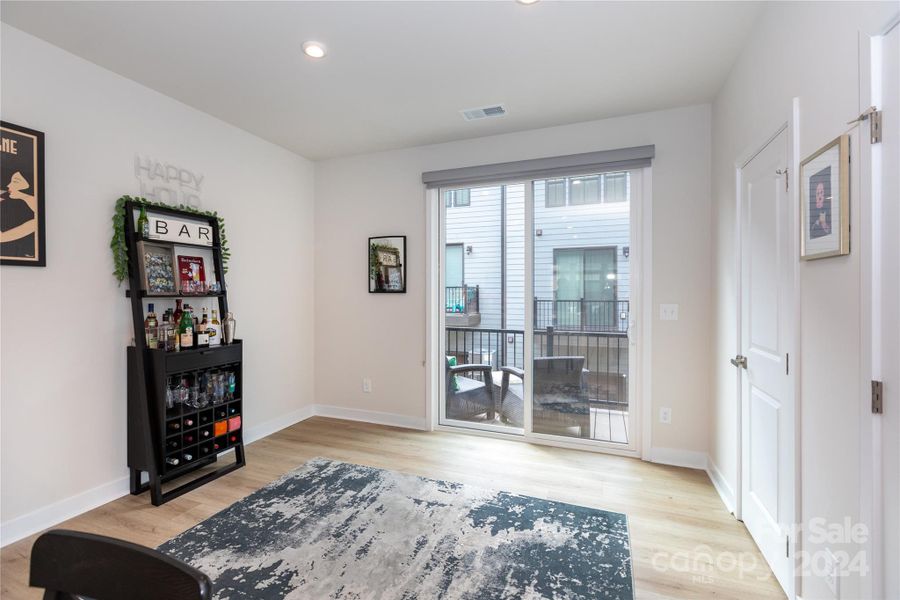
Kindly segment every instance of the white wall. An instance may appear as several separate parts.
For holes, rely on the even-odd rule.
[[[316,402],[353,409],[385,412],[421,421],[425,418],[426,240],[425,196],[420,176],[423,171],[651,144],[656,146],[653,174],[653,313],[661,301],[681,304],[679,322],[654,322],[652,343],[654,414],[659,406],[673,407],[672,425],[653,425],[653,446],[705,454],[707,450],[707,412],[709,397],[710,236],[709,231],[710,106],[703,105],[457,142],[322,161],[316,164]],[[365,252],[369,235],[408,234],[408,293],[404,296],[367,294]],[[364,394],[361,383],[364,376],[373,378],[373,393]]]
[[[2,385],[0,391],[2,470],[2,516],[4,541],[69,510],[104,501],[126,490],[126,419],[125,348],[133,336],[128,302],[115,281],[109,243],[114,202],[119,196],[138,192],[133,163],[135,152],[156,157],[203,174],[202,206],[224,215],[233,255],[228,276],[230,306],[238,319],[237,335],[245,339],[245,404],[247,435],[290,420],[304,404],[311,403],[313,384],[313,165],[309,161],[7,26],[2,25],[2,119],[46,133],[47,268],[2,267]]]
[[[847,129],[846,123],[861,112],[859,101],[858,37],[878,33],[897,10],[897,3],[769,3],[747,45],[713,105],[713,142],[714,276],[713,406],[710,415],[710,456],[729,485],[736,490],[737,455],[734,427],[738,402],[735,393],[735,372],[726,359],[737,352],[736,341],[734,214],[735,199],[734,161],[748,150],[760,144],[788,118],[792,97],[800,97],[800,153],[803,158]],[[799,411],[801,420],[802,484],[802,521],[821,516],[837,524],[846,516],[859,519],[860,409],[860,251],[859,227],[852,228],[851,255],[800,264],[801,340]],[[801,594],[805,598],[829,598],[830,593],[821,577],[805,578]],[[858,576],[842,580],[841,598],[856,598],[862,595]],[[851,203],[851,222],[859,222],[859,197]],[[804,550],[815,552],[823,548],[806,540]]]

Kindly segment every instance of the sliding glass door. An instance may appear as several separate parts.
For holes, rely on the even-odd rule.
[[[439,193],[440,261],[440,377],[439,424],[449,426],[593,445],[607,445],[626,450],[635,448],[632,367],[634,360],[632,294],[636,287],[632,242],[634,198],[639,189],[641,171],[634,170],[441,189]]]

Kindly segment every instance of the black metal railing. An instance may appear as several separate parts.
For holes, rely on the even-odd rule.
[[[571,356],[584,356],[584,368],[588,370],[587,376],[588,396],[593,403],[618,410],[628,410],[628,388],[629,346],[627,334],[620,332],[559,331],[552,327],[534,330],[534,357]],[[489,329],[454,327],[446,327],[446,354],[456,358],[458,364],[488,364],[496,371],[502,366],[513,366],[524,369],[524,331],[507,329]]]
[[[534,324],[535,330],[551,327],[558,331],[603,332],[627,333],[630,307],[628,300],[595,301],[591,300],[553,300],[534,298]]]
[[[449,313],[457,313],[474,314],[479,312],[479,285],[473,286],[464,285],[462,286],[451,286],[445,288],[445,310]]]

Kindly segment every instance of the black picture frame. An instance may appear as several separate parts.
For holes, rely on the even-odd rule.
[[[406,293],[407,284],[406,255],[407,238],[405,235],[369,236],[367,245],[368,269],[368,293]],[[380,257],[387,253],[394,256],[387,262],[397,264],[384,264]]]
[[[0,266],[23,266],[46,267],[46,223],[45,202],[44,133],[8,122],[0,119],[0,196],[0,221],[5,224],[16,223],[7,230],[11,230],[35,220],[34,232],[15,239],[0,242]],[[29,186],[14,191],[17,197],[10,197],[10,186],[16,173],[19,184],[26,182]],[[26,217],[29,212],[33,213],[33,218]],[[23,150],[28,154],[20,154]]]

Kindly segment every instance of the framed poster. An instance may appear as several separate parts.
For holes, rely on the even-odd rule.
[[[178,263],[180,291],[185,294],[196,293],[204,293],[207,291],[205,271],[203,258],[198,256],[191,256],[179,255],[177,258]]]
[[[368,241],[369,287],[369,293],[406,293],[405,265],[406,259],[406,236],[384,236],[382,237],[370,237]]]
[[[849,135],[844,134],[830,142],[803,161],[800,166],[801,230],[801,259],[809,260],[850,254],[849,155]]]
[[[177,287],[175,263],[173,249],[169,246],[143,242],[139,242],[138,246],[140,273],[143,286],[147,296],[170,295],[177,293]]]
[[[6,122],[0,120],[0,265],[46,266],[46,256],[44,190],[44,133]]]

